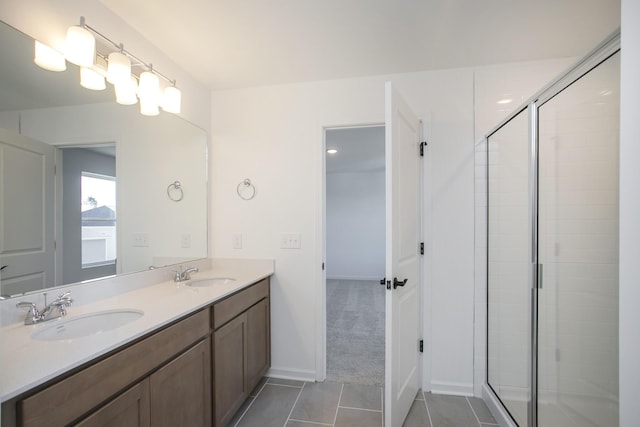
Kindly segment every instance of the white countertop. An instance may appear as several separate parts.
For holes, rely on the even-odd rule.
[[[212,269],[191,274],[192,280],[211,277],[231,277],[237,279],[228,283],[205,287],[189,287],[186,282],[178,283],[166,281],[85,304],[75,301],[64,318],[27,326],[22,323],[15,323],[0,329],[0,401],[4,402],[71,369],[109,352],[158,328],[214,302],[274,273],[273,261],[257,260],[233,260],[229,262],[214,262]],[[119,328],[97,334],[71,340],[49,341],[39,341],[31,338],[31,334],[40,329],[76,316],[100,311],[125,308],[144,311],[144,316]]]

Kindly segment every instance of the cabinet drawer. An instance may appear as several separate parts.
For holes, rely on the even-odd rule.
[[[65,425],[75,420],[142,377],[209,333],[209,310],[202,310],[173,325],[161,330],[145,339],[129,346],[99,362],[92,365],[23,400],[18,403],[18,416],[21,426]]]
[[[217,329],[237,316],[259,301],[269,296],[269,278],[265,278],[259,282],[217,303],[213,307],[213,311],[214,329]]]

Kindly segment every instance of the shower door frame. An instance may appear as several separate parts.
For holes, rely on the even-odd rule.
[[[540,107],[621,50],[620,43],[620,30],[619,28],[575,64],[545,86],[538,92],[517,108],[508,116],[484,136],[486,155],[485,176],[486,180],[486,228],[487,232],[486,249],[486,279],[485,385],[492,398],[501,405],[510,418],[508,421],[514,425],[518,425],[504,403],[489,382],[489,233],[489,167],[489,139],[517,116],[527,110],[529,115],[529,187],[530,249],[529,285],[531,294],[528,369],[527,376],[529,380],[528,388],[527,417],[528,427],[538,427],[537,411],[538,393],[537,387],[538,377],[538,291],[540,287],[541,266],[538,262],[538,176],[539,168],[538,111]]]

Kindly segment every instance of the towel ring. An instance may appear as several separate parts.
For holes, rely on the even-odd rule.
[[[182,200],[184,196],[183,190],[180,181],[176,181],[172,183],[167,187],[167,194],[169,198],[170,199],[175,202],[178,202]]]
[[[254,198],[256,194],[256,190],[255,186],[251,182],[251,180],[247,178],[238,184],[237,189],[237,193],[240,198],[244,200],[250,200]]]

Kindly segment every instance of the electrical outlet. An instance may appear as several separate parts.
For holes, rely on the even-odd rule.
[[[233,249],[242,249],[243,245],[242,237],[242,233],[234,233],[233,236]]]
[[[181,235],[181,247],[184,248],[190,248],[191,246],[191,236],[189,233],[185,233]]]
[[[301,249],[301,233],[281,233],[281,248],[286,249]]]
[[[134,247],[148,247],[149,245],[149,234],[147,233],[133,233],[132,238]]]

